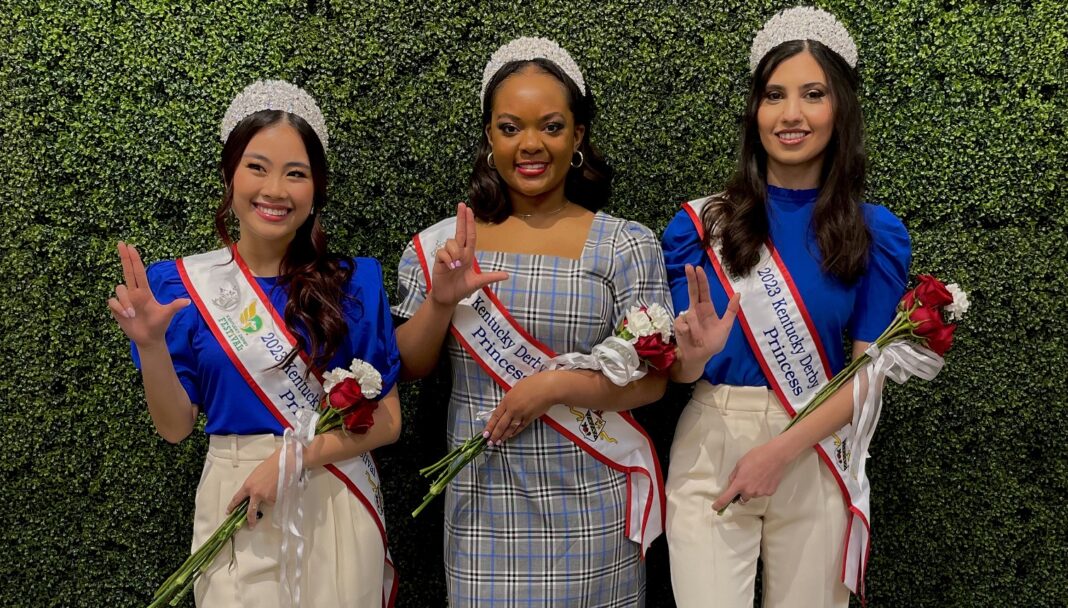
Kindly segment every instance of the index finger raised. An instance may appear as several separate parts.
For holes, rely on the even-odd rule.
[[[466,235],[465,240],[463,243],[465,250],[465,261],[470,258],[474,251],[477,235],[476,226],[474,218],[473,210],[465,205],[466,227]]]
[[[136,282],[136,286],[140,288],[149,288],[149,284],[145,267],[136,248],[130,245],[129,247],[132,268]]]
[[[709,280],[702,266],[697,266],[695,271],[698,289],[698,298],[700,302],[705,302],[710,303],[711,301]]]
[[[466,205],[462,202],[457,204],[456,213],[456,222],[454,240],[462,246],[466,243],[467,230],[466,226],[467,222],[467,214]]]
[[[693,265],[687,264],[685,267],[685,273],[687,281],[687,290],[689,301],[688,308],[692,309],[695,308],[699,301],[698,298],[698,288],[695,269]]]

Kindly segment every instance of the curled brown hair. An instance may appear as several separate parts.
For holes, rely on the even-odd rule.
[[[826,74],[834,107],[834,130],[824,154],[820,190],[813,212],[812,227],[821,254],[823,271],[848,284],[854,283],[867,269],[871,235],[861,211],[865,179],[864,121],[857,95],[859,76],[840,56],[818,41],[805,40],[786,42],[772,49],[757,66],[746,104],[738,166],[717,204],[708,205],[703,213],[706,247],[714,237],[721,242],[722,255],[728,271],[735,276],[747,275],[759,260],[761,246],[769,237],[766,194],[767,182],[767,153],[761,144],[757,121],[757,115],[770,75],[783,61],[806,50],[810,52]]]
[[[328,251],[328,238],[319,223],[320,212],[326,206],[328,172],[325,151],[317,135],[302,117],[279,110],[263,110],[246,117],[231,132],[223,148],[221,167],[226,190],[224,197],[215,214],[216,233],[227,247],[233,243],[227,221],[233,202],[233,179],[249,141],[262,129],[285,121],[298,132],[305,146],[310,162],[314,191],[312,208],[313,212],[297,230],[281,261],[277,286],[286,288],[289,296],[283,316],[286,326],[297,341],[297,346],[278,366],[283,367],[290,364],[300,351],[308,353],[312,359],[311,372],[323,372],[349,332],[342,307],[345,288],[354,270],[350,262]]]

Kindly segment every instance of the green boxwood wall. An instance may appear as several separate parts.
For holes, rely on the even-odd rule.
[[[0,606],[140,606],[189,548],[192,497],[206,443],[201,436],[171,447],[153,433],[126,341],[108,317],[105,300],[121,275],[113,244],[121,237],[141,246],[149,261],[213,248],[211,213],[219,197],[217,124],[230,98],[253,78],[281,77],[298,82],[319,98],[331,129],[332,203],[325,216],[339,250],[378,257],[391,270],[411,232],[444,216],[463,195],[478,132],[477,83],[491,50],[519,34],[547,34],[571,50],[585,71],[601,110],[593,135],[620,175],[611,211],[661,230],[683,200],[719,189],[732,168],[737,124],[746,85],[749,40],[761,22],[786,2],[524,2],[232,0],[228,2],[12,0],[0,12],[0,110],[0,309],[3,423],[0,427],[0,543]],[[1068,606],[1068,466],[1063,443],[1068,436],[1066,288],[1066,90],[1068,20],[1063,2],[845,0],[820,4],[840,15],[859,41],[871,164],[869,199],[886,205],[903,219],[914,238],[914,269],[958,281],[972,291],[973,313],[961,329],[947,367],[937,381],[891,387],[870,470],[874,487],[874,549],[869,584],[871,606]],[[425,489],[414,470],[442,452],[444,385],[434,380],[405,390],[405,432],[399,444],[381,451],[394,553],[402,575],[400,606],[443,606],[439,505],[413,523],[407,515]],[[686,391],[677,390],[641,413],[665,453]],[[671,606],[663,541],[650,554],[649,606]]]

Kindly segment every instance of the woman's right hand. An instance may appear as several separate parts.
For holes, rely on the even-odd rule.
[[[171,320],[178,311],[190,304],[190,300],[186,298],[179,298],[166,305],[161,305],[155,298],[149,285],[144,265],[136,249],[132,246],[120,241],[117,246],[123,270],[124,282],[115,287],[115,297],[110,298],[108,302],[113,317],[130,340],[140,347],[162,343]]]
[[[452,307],[475,291],[489,284],[507,279],[509,274],[502,272],[480,273],[474,269],[476,229],[473,211],[464,203],[459,203],[457,208],[455,237],[447,241],[436,253],[432,272],[430,296],[438,305]]]

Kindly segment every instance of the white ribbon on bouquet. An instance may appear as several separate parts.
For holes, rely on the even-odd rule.
[[[881,349],[873,342],[865,352],[871,358],[870,362],[859,370],[853,380],[853,404],[852,431],[849,444],[854,447],[850,463],[851,474],[855,479],[863,478],[869,446],[881,413],[882,403],[882,391],[887,378],[901,385],[914,376],[929,381],[936,377],[944,365],[944,359],[924,346],[908,339],[899,339]]]

